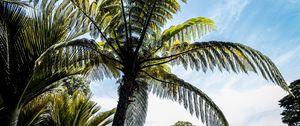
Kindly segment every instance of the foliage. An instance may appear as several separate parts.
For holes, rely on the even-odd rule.
[[[282,122],[287,124],[290,126],[300,126],[300,80],[297,80],[293,82],[289,85],[289,87],[294,96],[290,95],[288,95],[284,97],[279,101],[280,103],[280,107],[284,108],[283,112],[280,114],[284,117],[282,117]]]
[[[22,108],[19,117],[18,126],[30,126],[37,125],[39,124],[41,120],[40,121],[40,116],[45,113],[47,113],[47,112],[49,108],[48,108],[51,104],[52,101],[53,103],[53,95],[46,93],[37,97],[31,101],[26,105],[23,107]]]
[[[70,95],[72,95],[75,91],[79,90],[83,92],[86,95],[91,94],[90,89],[89,84],[90,86],[90,81],[89,81],[85,78],[82,76],[76,75],[72,75],[74,76],[70,76],[62,79],[56,82],[53,83],[55,83],[61,87],[60,89],[65,90],[66,90],[66,92]]]
[[[97,106],[96,103],[90,100],[91,96],[89,96],[85,97],[85,94],[78,90],[74,92],[74,94],[70,96],[68,93],[58,94],[57,94],[52,97],[54,98],[49,109],[50,111],[50,121],[49,119],[43,122],[43,121],[40,122],[41,124],[46,125],[53,126],[51,125],[60,126],[74,126],[72,125],[81,126],[104,126],[112,122],[112,118],[110,117],[114,114],[115,110],[115,109],[110,110],[105,112],[99,112],[101,106]]]
[[[60,4],[57,4],[58,0],[52,0],[36,1],[32,4],[25,1],[16,1],[6,0],[4,1],[0,1],[0,57],[0,81],[0,95],[2,96],[4,108],[1,112],[0,121],[4,123],[3,125],[9,125],[13,126],[17,125],[18,119],[18,115],[22,107],[41,94],[57,86],[52,83],[66,77],[78,74],[85,74],[91,67],[96,59],[88,60],[87,56],[88,52],[87,47],[80,46],[80,43],[90,43],[91,46],[98,47],[93,41],[85,39],[75,39],[78,37],[88,32],[88,27],[86,27],[89,23],[85,20],[85,16],[80,11],[74,10],[74,6],[68,1],[64,1]],[[62,47],[59,45],[69,45],[69,48],[61,48],[61,50],[55,50],[56,47]],[[27,3],[33,8],[22,8],[24,4],[22,3]],[[99,66],[102,63],[97,62]]]
[[[185,121],[180,121],[176,122],[173,126],[193,126],[192,123]]]
[[[207,18],[201,17],[193,18],[181,24],[172,26],[163,31],[162,30],[168,20],[172,19],[173,15],[180,10],[180,6],[177,0],[102,0],[98,6],[94,5],[98,0],[88,2],[81,0],[72,0],[72,2],[89,20],[92,24],[90,28],[91,34],[94,38],[100,37],[101,42],[98,43],[99,48],[92,51],[99,52],[98,56],[104,60],[106,65],[110,70],[97,67],[93,69],[91,73],[95,79],[101,79],[106,76],[118,78],[119,88],[119,98],[118,105],[113,124],[113,126],[121,126],[126,125],[130,126],[137,125],[143,125],[146,117],[147,107],[148,90],[150,90],[159,97],[170,99],[183,104],[185,108],[189,110],[191,114],[195,114],[205,125],[229,125],[224,115],[215,103],[201,90],[179,78],[171,72],[170,67],[176,65],[183,65],[186,69],[190,68],[206,72],[209,69],[213,70],[217,68],[222,71],[226,71],[238,73],[242,72],[245,73],[252,72],[261,74],[265,79],[270,80],[288,91],[288,87],[279,71],[271,60],[260,52],[249,47],[238,43],[216,41],[200,42],[193,42],[198,38],[215,28],[214,22]],[[186,0],[181,1],[186,3]]]
[[[110,110],[103,112],[99,112],[100,108],[96,103],[90,100],[90,95],[86,96],[84,92],[78,90],[70,95],[66,92],[49,92],[39,96],[33,100],[23,107],[19,117],[20,121],[18,121],[18,126],[29,126],[33,125],[42,126],[74,126],[72,125],[81,126],[104,126],[110,124],[112,120],[111,116],[115,113],[115,109]]]
[[[51,84],[59,79],[76,74],[91,74],[93,79],[101,79],[105,77],[118,79],[119,86],[119,98],[118,105],[112,126],[124,126],[143,125],[146,117],[148,91],[150,90],[159,97],[170,99],[183,104],[185,108],[189,110],[191,114],[195,113],[205,125],[229,125],[223,113],[213,101],[201,90],[179,78],[171,72],[171,65],[183,65],[186,69],[190,68],[205,71],[216,68],[220,70],[232,71],[237,73],[242,72],[246,73],[251,71],[255,73],[260,73],[265,78],[270,80],[288,91],[288,87],[280,73],[274,64],[269,58],[257,51],[247,46],[236,43],[216,41],[198,42],[193,41],[215,28],[214,21],[203,17],[199,17],[188,20],[182,24],[172,26],[166,30],[162,30],[168,20],[172,19],[173,15],[181,9],[177,0],[107,0],[65,0],[57,5],[57,0],[43,1],[33,0],[33,7],[36,13],[29,17],[25,16],[25,11],[10,3],[1,2],[1,8],[0,13],[6,17],[0,19],[1,32],[0,36],[1,48],[1,56],[0,77],[4,84],[1,83],[1,94],[6,105],[10,96],[14,96],[18,104],[10,103],[19,107],[23,106],[40,94],[56,86]],[[92,37],[96,38],[100,37],[101,42],[97,44],[90,40],[84,39],[76,40],[75,38],[90,31]],[[11,112],[14,118],[15,113]]]

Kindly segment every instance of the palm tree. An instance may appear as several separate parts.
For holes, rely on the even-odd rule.
[[[82,74],[86,73],[94,63],[101,64],[98,58],[92,58],[94,54],[87,52],[93,49],[92,47],[84,46],[79,46],[84,43],[88,43],[94,47],[97,45],[92,41],[85,39],[74,39],[88,32],[88,28],[89,22],[83,14],[79,11],[74,9],[74,6],[68,1],[64,1],[58,4],[59,1],[55,0],[49,0],[28,2],[24,3],[16,1],[6,0],[0,0],[0,6],[0,77],[0,95],[3,102],[3,106],[1,105],[0,117],[1,125],[14,126],[18,125],[18,119],[21,109],[34,98],[56,86],[53,82],[69,76],[71,75]],[[54,50],[62,44],[68,42],[68,47],[61,50]],[[86,57],[87,53],[92,60],[88,60]],[[32,6],[29,8],[23,8],[23,7]]]
[[[140,126],[144,124],[147,111],[147,106],[148,90],[150,90],[159,97],[170,99],[183,104],[185,108],[189,110],[191,114],[195,114],[201,121],[207,125],[229,125],[224,115],[218,107],[204,92],[173,74],[170,69],[171,65],[181,65],[186,69],[190,68],[205,72],[209,69],[213,70],[217,67],[220,71],[224,70],[237,73],[241,72],[246,73],[250,72],[259,73],[266,79],[270,80],[288,91],[287,85],[281,74],[272,61],[260,52],[242,44],[229,42],[216,41],[198,42],[193,42],[198,38],[215,28],[214,22],[208,18],[200,17],[190,19],[181,24],[172,26],[162,31],[163,28],[168,20],[172,19],[173,15],[180,10],[180,6],[177,0],[96,0],[90,4],[91,2],[80,0],[72,0],[73,4],[91,21],[91,34],[95,39],[100,35],[100,40],[98,49],[93,51],[98,52],[98,56],[103,60],[106,66],[99,66],[92,69],[92,72],[101,72],[93,76],[101,79],[106,76],[110,77],[112,76],[118,79],[119,87],[119,98],[116,113],[114,117],[113,126]],[[103,10],[99,12],[97,7],[93,7],[94,2],[99,2],[106,7],[99,6]],[[186,3],[186,0],[181,1]]]
[[[34,125],[43,126],[74,126],[72,125],[79,126],[104,126],[109,124],[113,121],[111,117],[114,113],[116,109],[107,110],[109,111],[99,112],[100,108],[96,103],[90,100],[91,95],[86,96],[84,92],[77,90],[71,96],[66,92],[58,92],[54,91],[45,93],[37,97],[22,108],[21,112],[19,117],[18,126],[30,126]]]
[[[48,112],[44,113],[39,119],[37,124],[44,126],[105,126],[111,123],[113,121],[112,120],[111,116],[115,113],[115,109],[113,109],[103,112],[99,112],[100,108],[96,103],[90,100],[91,96],[91,95],[86,96],[82,91],[78,90],[73,93],[75,94],[70,95],[66,92],[60,93],[56,93],[52,95],[52,99],[48,108]]]
[[[86,97],[84,93],[80,93],[80,91],[76,91],[70,98],[69,94],[55,96],[55,99],[53,105],[51,109],[51,115],[53,120],[53,124],[56,126],[104,126],[111,123],[113,121],[112,120],[111,116],[115,113],[115,109],[109,110],[105,112],[97,112],[100,110],[100,106],[97,106],[95,102],[91,101],[90,100],[91,96],[90,95]],[[48,125],[51,126],[53,125]]]

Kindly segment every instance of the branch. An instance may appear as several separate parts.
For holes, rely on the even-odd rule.
[[[122,64],[122,62],[116,59],[110,57],[104,54],[103,54],[99,51],[97,51],[99,54],[107,58],[108,59],[119,63]]]
[[[191,52],[192,51],[202,48],[204,47],[197,47],[199,48],[195,48],[185,51],[172,55],[163,57],[155,58],[148,59],[141,61],[143,63],[149,61],[161,60],[174,57],[180,55]]]
[[[155,8],[157,1],[158,0],[155,0],[155,1],[151,9],[150,13],[147,18],[145,26],[143,28],[140,38],[138,42],[139,42],[134,54],[135,58],[133,59],[136,60],[138,51],[140,50],[138,49],[142,46],[143,40],[144,38],[149,24],[151,19],[152,14]]]
[[[126,40],[128,42],[129,41],[128,34],[127,24],[125,12],[123,1],[124,0],[121,0],[121,4],[123,15],[122,13],[123,16],[123,18],[125,25]],[[128,43],[127,45],[128,50],[129,48]]]
[[[129,36],[130,42],[130,47],[132,44],[132,34],[131,21],[131,10],[130,8],[129,15],[129,34],[130,38]]]
[[[149,76],[151,78],[157,81],[164,83],[175,84],[175,83],[162,80],[161,80],[157,78],[142,70],[142,72]]]
[[[120,42],[118,40],[115,30],[113,30],[115,39],[115,41],[119,49],[121,49]]]
[[[162,62],[148,65],[141,67],[141,69],[147,68],[150,67],[159,65],[167,63],[172,61],[173,60],[177,59],[178,57],[177,55],[177,57],[169,59],[169,60]]]

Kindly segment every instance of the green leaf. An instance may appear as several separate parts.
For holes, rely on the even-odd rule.
[[[185,109],[189,110],[192,115],[195,113],[198,118],[201,118],[202,122],[206,124],[207,125],[222,125],[227,126],[229,125],[224,115],[220,109],[218,107],[205,93],[194,86],[177,77],[176,75],[169,73],[165,71],[161,68],[156,66],[156,67],[151,68],[151,70],[147,70],[147,72],[144,72],[148,78],[144,78],[152,85],[151,91],[159,97],[166,98],[177,101],[181,104],[183,100],[183,105]],[[176,93],[173,92],[174,89],[176,89]],[[157,95],[159,94],[166,94],[164,95]],[[159,88],[161,90],[156,90]]]
[[[161,37],[161,41],[163,42],[168,41],[172,41],[179,40],[182,42],[193,40],[194,40],[198,37],[199,38],[204,34],[214,29],[215,27],[215,25],[213,21],[209,19],[202,17],[196,17],[198,18],[194,18],[190,19],[183,23],[175,26],[172,26],[164,31],[163,32]],[[195,30],[196,29],[198,30]]]

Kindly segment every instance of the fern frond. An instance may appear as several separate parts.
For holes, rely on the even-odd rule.
[[[60,94],[56,94],[53,101],[51,110],[50,115],[51,113],[51,118],[53,122],[53,125],[62,126],[71,126],[75,125],[86,126],[103,126],[111,122],[110,119],[111,115],[114,114],[115,110],[114,109],[104,112],[99,112],[100,108],[95,102],[91,101],[90,100],[91,96],[84,96],[83,92],[77,91],[71,96],[70,96],[66,93]]]
[[[115,113],[116,109],[116,108],[103,112],[101,112],[94,116],[89,119],[87,123],[87,126],[105,126],[112,122],[112,120],[111,116]]]
[[[145,63],[143,68],[150,67],[161,64],[167,63],[167,61],[170,61],[172,65],[179,64],[183,65],[186,69],[191,68],[198,70],[202,69],[203,72],[205,72],[209,69],[213,70],[217,67],[220,70],[232,71],[237,73],[240,72],[248,73],[250,71],[256,73],[260,72],[263,77],[267,80],[270,80],[283,88],[284,90],[289,91],[289,90],[281,74],[273,62],[267,57],[258,51],[244,45],[236,43],[215,41],[208,41],[210,42],[192,43],[181,43],[173,44],[166,52],[162,57],[158,57],[147,59]]]
[[[46,95],[41,95],[37,97],[22,108],[22,109],[19,116],[18,126],[27,126],[34,125],[39,122],[42,114],[46,113],[48,107],[52,100],[53,96],[50,94],[44,94]]]
[[[148,83],[152,85],[152,87],[151,91],[159,97],[173,100],[178,102],[183,105],[185,109],[189,110],[190,114],[194,115],[194,112],[196,116],[201,119],[202,123],[204,123],[208,126],[216,125],[227,126],[229,125],[224,115],[217,105],[209,98],[206,94],[196,87],[190,84],[179,78],[175,75],[168,72],[162,69],[164,68],[157,66],[152,68],[146,72],[145,71],[143,72],[144,76],[143,78],[147,78],[148,82]]]
[[[169,43],[171,43],[178,40],[182,42],[190,41],[194,41],[197,37],[199,38],[201,37],[208,32],[214,29],[215,27],[215,22],[207,18],[201,17],[196,17],[198,18],[193,18],[188,20],[181,24],[175,26],[171,26],[171,27],[163,31],[162,35],[161,36],[161,42],[169,41]]]

